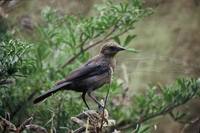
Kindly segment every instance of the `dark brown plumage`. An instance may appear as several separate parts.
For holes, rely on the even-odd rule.
[[[41,101],[50,96],[56,92],[62,90],[72,90],[78,92],[82,92],[82,98],[84,102],[88,108],[89,110],[89,107],[85,99],[85,95],[88,94],[88,96],[92,99],[99,105],[101,104],[96,100],[96,98],[91,95],[91,92],[99,88],[105,84],[109,84],[111,82],[112,74],[116,64],[115,58],[114,58],[116,54],[120,51],[125,50],[124,48],[113,42],[107,42],[102,48],[99,54],[87,62],[81,67],[77,69],[70,74],[69,74],[67,78],[59,82],[51,89],[45,93],[35,99],[34,102],[35,104]]]

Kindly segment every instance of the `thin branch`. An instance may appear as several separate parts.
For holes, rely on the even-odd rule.
[[[111,29],[111,33],[110,31],[104,38],[99,40],[100,41],[97,41],[90,45],[84,48],[72,57],[65,63],[60,67],[64,68],[68,65],[70,64],[84,52],[90,49],[90,48],[94,48],[93,47],[98,45],[104,42],[111,40],[113,37],[114,36],[110,36],[116,31],[116,27],[114,27],[112,31]],[[128,29],[127,27],[127,29],[117,34],[116,36],[121,36],[122,35],[131,29],[131,28]]]
[[[26,129],[30,131],[36,132],[37,133],[48,133],[46,129],[43,127],[38,125],[32,124],[28,125],[26,125]]]
[[[102,131],[103,126],[105,118],[104,117],[106,104],[107,104],[108,97],[110,89],[110,84],[109,87],[104,101],[103,110],[101,123],[100,130]]]
[[[72,132],[75,133],[82,133],[87,129],[85,127],[81,127],[79,128]]]
[[[107,41],[111,39],[112,38],[108,38],[110,35],[111,34],[116,30],[114,28],[109,34],[102,39],[98,41],[93,43],[93,44],[90,45],[85,48],[83,48],[76,54],[67,61],[62,67],[63,68],[70,64],[84,52],[97,45],[105,41]],[[82,46],[85,44],[81,44]]]
[[[47,133],[47,131],[44,127],[37,125],[31,123],[33,119],[32,117],[31,117],[27,119],[18,127],[8,120],[7,120],[4,118],[0,116],[0,128],[3,128],[3,132],[7,131],[17,133],[21,133],[25,130],[34,131],[32,132],[41,133]]]
[[[169,112],[170,117],[175,121],[182,124],[187,124],[189,122],[185,121],[179,119],[181,118],[175,118],[177,117],[173,114],[172,110],[171,112]]]
[[[26,126],[31,124],[31,123],[33,119],[33,117],[31,117],[27,119],[18,127],[18,132],[21,132],[26,129]]]
[[[111,131],[113,129],[118,129],[122,130],[130,128],[135,128],[136,126],[141,124],[149,120],[157,117],[163,115],[167,114],[171,112],[176,108],[184,104],[185,104],[193,98],[198,90],[198,89],[195,91],[194,91],[190,98],[187,98],[181,102],[176,104],[170,104],[160,111],[158,112],[153,113],[147,116],[142,116],[137,120],[135,120],[131,121],[133,120],[126,122],[127,121],[123,121],[117,124],[113,127],[112,127]],[[131,124],[128,124],[129,123]]]
[[[8,120],[7,120],[0,116],[0,128],[3,128],[3,132],[7,130],[8,129],[10,131],[16,131],[17,129],[15,125],[11,122]]]

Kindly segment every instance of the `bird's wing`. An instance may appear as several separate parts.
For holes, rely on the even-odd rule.
[[[85,65],[78,69],[74,71],[69,75],[68,76],[65,80],[67,81],[78,80],[84,79],[92,76],[104,74],[103,73],[109,72],[110,69],[109,66],[108,66],[104,64],[92,64],[90,65]]]

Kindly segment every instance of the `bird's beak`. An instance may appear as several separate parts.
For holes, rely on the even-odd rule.
[[[139,51],[135,49],[131,48],[119,47],[118,46],[118,50],[121,51],[125,50],[131,52],[138,53]]]

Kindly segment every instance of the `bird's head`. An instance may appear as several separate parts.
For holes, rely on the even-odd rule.
[[[136,50],[130,49],[125,48],[119,45],[118,43],[114,42],[108,42],[104,45],[103,46],[100,52],[101,54],[112,57],[114,56],[119,52],[125,50],[134,52],[138,52]]]

